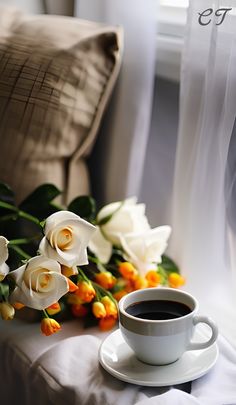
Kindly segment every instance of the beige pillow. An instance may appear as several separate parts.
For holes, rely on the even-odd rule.
[[[122,32],[119,27],[113,27],[69,17],[43,15],[29,16],[12,9],[0,8],[0,181],[7,182],[15,191],[19,202],[38,185],[47,182],[53,183],[64,191],[64,202],[68,202],[77,195],[89,193],[89,183],[86,160],[94,142],[101,119],[118,74],[121,60]]]

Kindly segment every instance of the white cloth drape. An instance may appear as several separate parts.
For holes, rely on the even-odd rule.
[[[171,254],[178,262],[187,279],[186,288],[199,297],[201,309],[214,317],[223,333],[235,343],[236,334],[235,275],[236,238],[232,220],[232,214],[236,220],[236,200],[233,201],[233,195],[235,175],[235,154],[229,153],[233,146],[233,129],[236,113],[236,21],[235,8],[227,14],[223,22],[219,25],[220,19],[214,14],[217,9],[236,6],[236,0],[227,1],[191,0],[189,9],[184,52],[182,60],[180,106],[180,114],[175,175],[173,207],[173,228]],[[210,24],[204,26],[200,25],[198,19],[199,13],[213,7]],[[206,17],[203,22],[208,22]]]
[[[46,338],[39,333],[39,325],[35,323],[26,325],[15,319],[13,323],[0,321],[0,349],[1,363],[0,374],[1,404],[14,405],[19,403],[23,405],[78,405],[195,405],[236,405],[235,383],[236,379],[236,353],[226,339],[219,335],[218,343],[220,354],[215,366],[204,376],[192,382],[172,387],[147,387],[130,384],[120,381],[109,374],[100,367],[98,361],[98,351],[102,340],[107,336],[109,332],[99,332],[98,328],[84,328],[78,320],[68,321],[63,324],[62,330],[58,333]]]
[[[103,172],[101,178],[105,192],[102,197],[104,201],[118,200],[128,196],[138,195],[142,176],[145,153],[149,130],[152,100],[155,59],[156,15],[156,0],[95,0],[77,0],[75,4],[75,15],[79,17],[111,24],[118,24],[124,27],[124,53],[121,71],[117,86],[111,101],[99,139],[102,148],[106,150],[103,162],[98,162]]]

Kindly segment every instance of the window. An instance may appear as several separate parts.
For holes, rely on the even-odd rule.
[[[177,81],[179,80],[180,73],[181,51],[182,53],[184,31],[186,23],[187,13],[187,9],[189,4],[189,0],[157,0],[157,46],[156,69],[156,74],[167,79]]]

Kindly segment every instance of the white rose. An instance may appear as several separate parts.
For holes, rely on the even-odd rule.
[[[8,248],[7,246],[9,242],[8,241],[5,237],[1,236],[0,237],[0,281],[2,281],[9,272],[9,266],[5,263],[8,258]]]
[[[109,204],[102,208],[99,212],[97,218],[98,223],[110,215],[112,215],[111,219],[103,225],[101,225],[101,229],[106,238],[112,243],[119,246],[120,242],[119,235],[125,235],[132,232],[143,232],[148,229],[150,229],[147,218],[145,215],[145,204],[137,204],[137,198],[130,198],[122,202],[117,202]]]
[[[99,228],[98,226],[95,232],[92,236],[91,238],[88,246],[91,251],[95,254],[100,261],[101,263],[105,264],[109,262],[112,252],[112,244],[106,239],[104,237]]]
[[[74,213],[67,211],[60,211],[53,214],[46,219],[44,230],[45,237],[40,242],[39,250],[41,254],[53,259],[66,266],[71,267],[75,265],[83,265],[88,264],[87,252],[86,248],[92,235],[96,228],[91,224],[84,220]]]
[[[10,302],[12,303],[19,302],[29,307],[40,310],[44,309],[56,302],[64,295],[68,292],[69,288],[66,277],[61,274],[61,265],[56,261],[43,256],[37,256],[32,258],[24,265],[10,273],[16,283],[16,287],[10,296]]]
[[[161,226],[142,233],[123,235],[120,236],[120,241],[125,254],[126,259],[128,260],[137,268],[141,275],[145,275],[146,271],[153,267],[153,263],[160,263],[162,259],[161,257],[165,250],[167,246],[167,241],[169,237],[172,229],[168,226]]]

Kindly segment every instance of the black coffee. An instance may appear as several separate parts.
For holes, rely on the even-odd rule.
[[[191,312],[191,309],[186,305],[180,302],[173,301],[167,300],[151,300],[147,301],[143,301],[137,302],[132,304],[126,308],[126,312],[131,315],[138,318],[153,320],[165,320],[178,318],[188,314]]]

